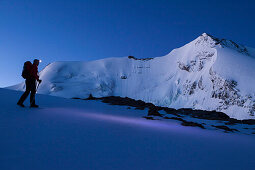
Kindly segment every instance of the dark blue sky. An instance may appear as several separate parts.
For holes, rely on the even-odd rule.
[[[154,57],[166,55],[174,48],[180,47],[194,39],[204,32],[208,33],[220,38],[227,38],[248,46],[255,47],[255,2],[243,0],[243,1],[212,1],[199,0],[199,1],[177,0],[80,0],[0,0],[0,87],[11,85],[23,81],[20,75],[24,61],[36,58],[42,59],[43,63],[40,65],[39,70],[49,63],[54,61],[79,60],[86,61],[110,57],[121,57],[131,55],[142,58],[147,57]]]

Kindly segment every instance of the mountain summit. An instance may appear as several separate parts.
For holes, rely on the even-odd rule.
[[[238,119],[254,119],[255,107],[255,68],[255,49],[243,46],[230,40],[216,38],[208,34],[204,33],[191,42],[180,48],[172,50],[168,55],[151,59],[138,59],[134,57],[114,58],[110,58],[88,62],[55,62],[50,64],[41,71],[40,76],[43,81],[39,89],[39,93],[70,98],[75,97],[86,98],[91,94],[96,97],[115,96],[127,97],[153,103],[153,104],[175,108],[189,108],[207,110],[215,110],[223,112],[232,117]],[[11,89],[24,90],[24,83],[10,87]]]
[[[247,48],[244,45],[238,44],[231,40],[221,39],[215,37],[206,33],[204,33],[198,38],[205,40],[203,41],[208,41],[208,39],[211,43],[213,39],[213,41],[215,46],[218,45],[223,48],[230,48],[235,50],[241,53],[248,55],[250,55]]]

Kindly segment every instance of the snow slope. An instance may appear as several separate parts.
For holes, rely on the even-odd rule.
[[[28,170],[33,169],[41,170],[50,169],[138,169],[229,169],[233,170],[238,169],[254,169],[255,163],[253,155],[255,151],[254,146],[255,138],[252,136],[237,134],[229,134],[208,130],[203,130],[198,128],[181,126],[173,121],[169,122],[142,119],[141,116],[145,114],[143,110],[133,110],[131,111],[124,106],[112,106],[96,101],[75,100],[43,95],[37,95],[37,102],[42,107],[37,109],[21,108],[15,105],[22,92],[14,91],[4,89],[0,89],[1,98],[0,107],[0,131],[1,135],[0,146],[0,170],[15,169],[24,169]]]
[[[86,98],[90,94],[96,97],[113,96],[129,97],[135,99],[140,99],[146,102],[150,102],[157,105],[175,108],[189,108],[207,110],[215,110],[223,112],[236,119],[254,119],[255,107],[255,68],[255,54],[254,49],[237,44],[232,41],[223,39],[219,39],[205,33],[196,39],[180,48],[175,49],[165,56],[142,60],[131,57],[119,58],[110,58],[89,62],[54,62],[41,71],[40,76],[43,82],[39,89],[39,93],[69,98],[74,97]],[[24,90],[24,83],[9,88],[19,90]]]

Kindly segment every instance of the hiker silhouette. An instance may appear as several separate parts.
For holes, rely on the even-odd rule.
[[[23,67],[22,76],[25,79],[26,89],[22,96],[20,98],[17,104],[18,105],[22,107],[25,107],[23,103],[28,96],[31,91],[30,98],[30,107],[39,107],[39,106],[35,104],[35,100],[36,88],[36,82],[40,83],[39,84],[43,81],[39,79],[38,72],[38,66],[40,62],[38,59],[36,59],[33,61],[33,65],[30,61],[25,62]]]

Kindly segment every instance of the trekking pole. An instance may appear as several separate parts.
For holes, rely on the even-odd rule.
[[[40,84],[40,81],[37,85],[36,89],[35,90],[35,94],[37,93],[38,88]],[[35,95],[33,97],[32,103],[31,101],[31,104],[34,103],[35,99]]]
[[[40,81],[37,85],[36,89],[36,93],[38,89],[41,82]]]

